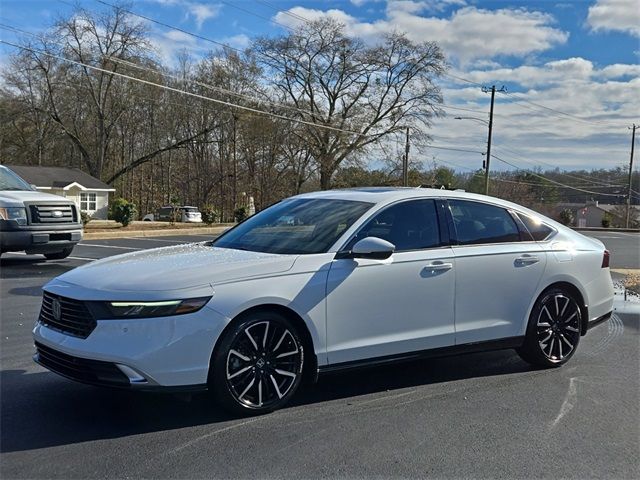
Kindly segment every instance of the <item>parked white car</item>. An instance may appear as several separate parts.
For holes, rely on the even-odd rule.
[[[160,208],[156,214],[147,214],[141,219],[144,221],[172,221],[170,220],[186,223],[202,223],[202,215],[196,206],[165,206]]]
[[[289,198],[262,211],[211,242],[153,249],[102,259],[63,274],[45,286],[41,314],[33,332],[37,351],[34,360],[52,371],[81,382],[138,389],[211,389],[224,406],[235,411],[261,413],[282,407],[294,395],[304,377],[314,379],[318,373],[438,355],[514,347],[525,361],[548,367],[563,365],[573,356],[586,330],[610,317],[614,300],[608,254],[602,243],[571,230],[524,207],[490,197],[444,190],[371,188],[311,193]]]

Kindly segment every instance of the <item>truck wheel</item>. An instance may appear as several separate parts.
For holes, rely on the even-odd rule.
[[[67,257],[72,253],[73,247],[68,247],[70,248],[66,248],[59,252],[47,253],[44,254],[45,258],[49,260],[56,260],[63,259]]]

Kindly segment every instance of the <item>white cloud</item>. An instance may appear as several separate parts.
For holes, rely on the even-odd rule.
[[[603,77],[610,78],[618,78],[626,76],[631,76],[640,77],[640,65],[636,64],[631,65],[629,64],[612,64],[602,69],[600,73]]]
[[[221,4],[199,3],[186,3],[186,7],[190,16],[194,17],[197,29],[200,29],[205,21],[209,19],[217,17],[220,12],[221,8]]]
[[[251,42],[251,38],[244,34],[239,34],[230,37],[226,37],[220,40],[220,42],[228,45],[234,48],[242,50],[247,48]]]
[[[394,31],[405,32],[412,41],[437,41],[448,55],[464,63],[479,59],[486,59],[498,56],[508,56],[523,57],[532,53],[546,50],[566,42],[569,34],[553,26],[554,18],[549,14],[521,9],[502,9],[490,11],[473,7],[464,7],[454,12],[447,18],[420,15],[429,2],[395,1],[388,4],[385,18],[372,22],[363,22],[339,9],[321,10],[298,7],[290,9],[291,13],[310,19],[325,17],[333,18],[345,24],[349,34],[374,42],[381,34]],[[280,11],[275,17],[278,22],[293,26],[300,26],[300,21]]]
[[[597,0],[595,4],[589,8],[587,22],[594,31],[620,31],[629,33],[636,36],[640,36],[640,3],[636,0]]]

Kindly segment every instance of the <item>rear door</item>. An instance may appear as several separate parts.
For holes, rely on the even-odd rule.
[[[482,202],[452,199],[448,201],[451,223],[453,250],[456,261],[456,294],[455,309],[456,345],[496,339],[521,336],[525,333],[528,310],[546,267],[546,255],[540,245],[522,231],[513,215],[506,209],[496,205]]]

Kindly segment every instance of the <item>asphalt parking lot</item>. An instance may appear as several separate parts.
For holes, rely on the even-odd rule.
[[[31,329],[39,311],[41,286],[54,276],[97,258],[143,249],[208,239],[204,236],[85,240],[67,260],[47,262],[40,256],[5,254],[0,262],[0,361],[1,369],[0,478],[373,478],[403,477],[474,478],[638,478],[640,474],[640,367],[639,338],[640,316],[631,309],[617,311],[611,321],[588,332],[571,362],[559,370],[534,370],[510,350],[418,362],[322,377],[317,385],[306,388],[288,408],[260,417],[237,419],[216,408],[207,395],[183,396],[132,393],[85,386],[64,379],[32,363]],[[597,235],[612,252],[612,268],[640,268],[640,234],[606,232]]]

